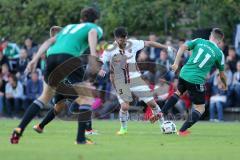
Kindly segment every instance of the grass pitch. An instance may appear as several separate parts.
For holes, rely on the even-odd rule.
[[[18,145],[11,145],[9,142],[9,137],[14,127],[18,124],[19,120],[12,120],[0,119],[0,159],[5,160],[27,160],[31,159],[36,160],[54,160],[52,159],[62,160],[143,160],[159,159],[166,160],[218,160],[240,160],[240,123],[216,123],[200,122],[191,129],[192,133],[189,137],[180,137],[176,135],[162,135],[157,124],[153,125],[146,122],[129,122],[129,133],[125,136],[117,136],[116,132],[119,128],[119,121],[94,121],[94,128],[99,131],[99,135],[92,135],[91,138],[98,144],[94,145],[75,145],[74,143],[77,127],[76,122],[69,122],[58,120],[54,121],[46,127],[45,133],[41,134],[41,135],[34,132],[31,128],[36,121],[30,124],[26,130],[23,137]],[[182,123],[177,123],[178,129]]]

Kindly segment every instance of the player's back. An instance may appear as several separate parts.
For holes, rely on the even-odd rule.
[[[93,23],[82,23],[80,24],[71,24],[66,26],[58,33],[56,37],[56,41],[49,49],[47,53],[47,56],[54,54],[64,53],[73,55],[74,56],[80,56],[88,47],[88,32],[92,29],[96,29],[98,34],[98,38],[101,38],[102,36],[102,30],[100,27]]]
[[[186,44],[188,46],[189,50],[192,50],[192,53],[189,59],[186,64],[182,68],[180,73],[180,77],[191,83],[198,84],[203,84],[207,75],[210,71],[212,67],[212,66],[216,64],[218,69],[223,70],[224,66],[224,56],[222,52],[218,46],[214,43],[208,40],[206,40],[198,38]]]

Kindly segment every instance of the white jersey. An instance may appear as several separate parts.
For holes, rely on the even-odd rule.
[[[114,87],[116,90],[118,99],[120,104],[124,103],[125,102],[130,102],[133,100],[132,96],[132,92],[136,96],[141,100],[142,100],[146,103],[154,99],[153,96],[153,91],[152,93],[149,87],[146,83],[141,77],[141,73],[138,69],[136,62],[136,55],[138,51],[144,48],[144,41],[140,40],[133,40],[129,39],[127,42],[126,48],[123,52],[116,44],[116,42],[112,45],[110,49],[105,50],[101,58],[103,62],[103,63],[110,62],[111,70],[112,74],[114,75],[112,80]]]
[[[103,63],[110,62],[112,67],[115,67],[114,74],[119,74],[117,73],[121,71],[118,71],[117,66],[119,66],[119,68],[123,67],[124,64],[125,66],[124,62],[129,65],[129,71],[128,71],[130,79],[140,77],[141,75],[141,74],[138,70],[136,64],[136,55],[138,51],[144,48],[144,41],[142,40],[136,40],[128,39],[127,42],[126,48],[123,52],[116,44],[116,42],[113,43],[113,45],[112,49],[109,49],[105,50],[101,58],[101,59]]]

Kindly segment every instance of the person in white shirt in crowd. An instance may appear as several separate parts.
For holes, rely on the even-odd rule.
[[[7,113],[10,117],[15,116],[13,117],[18,117],[21,109],[21,102],[23,98],[23,86],[21,82],[19,81],[18,80],[15,75],[10,75],[9,77],[9,81],[6,85],[5,89],[6,99],[6,107]]]

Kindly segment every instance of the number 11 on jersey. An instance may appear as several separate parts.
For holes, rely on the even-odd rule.
[[[205,56],[205,57],[201,63],[199,64],[199,68],[202,68],[207,62],[211,57],[211,55],[207,53]],[[202,48],[199,48],[198,52],[195,58],[194,57],[193,63],[197,63],[200,57],[204,51]]]

